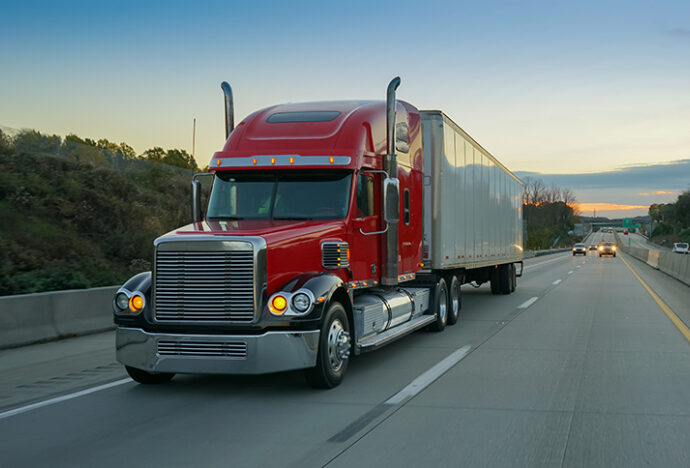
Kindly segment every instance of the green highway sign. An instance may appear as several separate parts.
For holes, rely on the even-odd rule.
[[[622,227],[628,227],[628,228],[632,227],[632,219],[630,218],[624,218],[622,222]]]

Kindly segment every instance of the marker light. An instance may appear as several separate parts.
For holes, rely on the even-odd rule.
[[[256,165],[257,163],[257,158],[253,158],[252,161],[253,165]]]
[[[274,165],[276,161],[277,160],[273,157],[272,159],[271,157],[271,164]]]
[[[334,158],[332,155],[329,160],[332,165],[334,162]]]
[[[216,165],[219,166],[221,165],[221,161],[219,158],[216,162]]]
[[[287,307],[287,301],[285,297],[281,295],[275,295],[271,300],[269,306],[270,311],[275,315],[282,315],[285,311]]]
[[[289,159],[289,163],[292,164],[294,164],[294,157],[290,157]]]
[[[141,295],[137,294],[133,294],[129,300],[129,308],[131,312],[136,313],[140,312],[143,309],[144,305],[144,299]]]

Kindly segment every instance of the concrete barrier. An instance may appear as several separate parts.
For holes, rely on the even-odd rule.
[[[619,248],[625,253],[634,257],[663,272],[689,286],[690,286],[690,255],[679,254],[669,251],[651,250],[633,247],[629,247],[621,242],[617,234],[615,236]]]
[[[112,298],[119,285],[81,290],[71,290],[0,297],[0,349],[19,346],[66,337],[87,334],[114,328],[112,313]]]

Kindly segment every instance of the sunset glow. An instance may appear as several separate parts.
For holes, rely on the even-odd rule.
[[[621,211],[621,212],[637,210],[647,210],[649,205],[629,205],[625,204],[603,203],[590,203],[584,202],[582,203],[577,203],[576,206],[577,211],[584,213],[589,213],[595,210],[603,214],[603,212]]]

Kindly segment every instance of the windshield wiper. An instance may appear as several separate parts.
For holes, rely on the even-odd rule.
[[[228,221],[243,220],[247,218],[242,217],[209,217],[206,219],[214,221]]]

